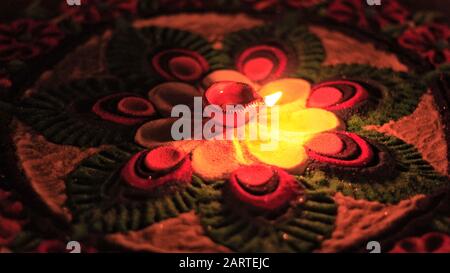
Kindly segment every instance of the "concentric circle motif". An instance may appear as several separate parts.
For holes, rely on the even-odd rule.
[[[305,190],[303,186],[296,181],[294,177],[279,169],[273,167],[257,165],[252,165],[236,170],[231,176],[230,181],[218,182],[213,186],[215,193],[204,199],[200,200],[199,209],[201,220],[208,235],[215,241],[226,246],[235,251],[246,252],[305,252],[313,250],[325,239],[330,236],[334,226],[336,206],[332,198],[323,192]]]
[[[153,105],[147,100],[134,94],[124,93],[116,94],[103,97],[95,102],[92,108],[92,112],[99,116],[102,119],[116,123],[130,126],[142,123],[147,120],[156,115]]]
[[[170,147],[160,147],[150,151],[145,151],[135,154],[124,167],[121,172],[121,178],[131,186],[144,190],[150,191],[156,188],[175,181],[178,183],[190,183],[192,174],[191,163],[189,159],[182,155],[182,152]]]
[[[307,151],[312,160],[306,173],[299,179],[314,189],[331,189],[356,198],[387,203],[395,203],[418,194],[430,194],[448,186],[448,179],[438,174],[422,157],[413,146],[405,143],[401,140],[378,133],[366,131],[362,137],[352,133],[338,132],[319,137],[306,144]],[[322,147],[318,150],[316,145],[323,141],[323,137],[331,140],[329,149]]]
[[[204,75],[211,70],[220,68],[224,66],[224,55],[213,49],[211,45],[202,36],[189,32],[170,28],[152,27],[146,27],[138,29],[132,28],[124,29],[115,33],[110,42],[106,51],[107,59],[107,64],[110,72],[121,77],[125,77],[141,83],[151,89],[152,79],[159,81],[177,81],[193,83],[201,80]]]
[[[375,155],[369,143],[359,136],[352,133],[339,132],[333,135],[331,133],[317,137],[320,139],[313,139],[312,144],[306,144],[308,156],[312,159],[322,163],[348,167],[363,167],[368,165],[373,159]],[[329,151],[325,148],[329,145],[332,151]],[[331,138],[330,144],[326,139]],[[321,151],[322,148],[326,151]]]
[[[45,136],[49,141],[59,144],[82,146],[98,146],[104,144],[119,144],[133,141],[135,131],[140,124],[159,117],[151,103],[139,93],[135,87],[131,87],[123,82],[115,78],[91,78],[89,79],[76,80],[67,84],[61,85],[56,88],[40,90],[23,99],[18,106],[19,118],[34,129]]]
[[[347,131],[360,132],[365,125],[381,125],[392,120],[397,120],[412,113],[417,107],[420,97],[426,92],[427,88],[425,84],[419,79],[413,75],[407,73],[394,71],[390,69],[381,69],[365,65],[352,64],[354,65],[341,65],[324,67],[317,75],[315,81],[318,83],[313,87],[311,95],[307,102],[307,106],[322,108],[326,109],[335,113],[343,119],[347,121]]]
[[[75,217],[75,222],[79,232],[110,232],[133,230],[145,227],[159,221],[176,216],[181,213],[189,211],[195,207],[196,201],[202,194],[206,186],[200,179],[192,176],[192,170],[189,158],[179,150],[165,146],[148,151],[135,146],[122,145],[98,153],[85,160],[68,176],[66,184],[68,196],[68,204]]]
[[[283,26],[273,25],[267,25],[240,31],[226,35],[224,42],[224,50],[234,61],[234,68],[245,75],[254,82],[261,83],[265,83],[283,77],[295,76],[307,79],[314,79],[316,76],[325,57],[324,49],[319,38],[308,31],[307,27],[300,25],[287,23]]]
[[[244,205],[246,205],[262,211],[271,212],[285,208],[295,196],[300,196],[302,191],[300,186],[295,179],[284,171],[273,167],[261,165],[255,165],[251,166],[243,167],[231,174],[228,187],[233,197]]]
[[[64,178],[68,209],[73,217],[70,236],[102,235],[142,229],[160,221],[194,210],[206,235],[216,243],[239,252],[309,252],[318,248],[335,230],[337,208],[333,196],[337,191],[353,198],[394,204],[420,194],[431,195],[449,187],[449,178],[438,174],[414,147],[395,137],[369,131],[367,125],[380,125],[397,120],[412,113],[428,88],[418,75],[359,64],[324,66],[325,50],[320,39],[296,20],[284,24],[264,26],[242,30],[226,35],[218,51],[202,36],[181,30],[159,27],[119,27],[114,30],[106,48],[106,72],[115,76],[81,79],[53,88],[39,88],[26,93],[15,107],[19,119],[52,143],[82,147],[100,147],[98,152],[82,161]],[[168,118],[174,105],[190,101],[193,96],[203,95],[204,106],[217,104],[226,118],[219,121],[224,126],[229,115],[236,117],[241,111],[227,111],[225,106],[238,104],[251,108],[265,100],[258,92],[272,94],[279,86],[283,90],[278,104],[291,108],[296,121],[286,133],[298,137],[297,132],[316,122],[319,114],[331,118],[334,128],[309,132],[305,139],[286,145],[301,164],[294,168],[289,163],[285,169],[268,164],[238,165],[237,152],[233,149],[233,162],[216,162],[223,158],[231,161],[229,155],[213,157],[204,167],[227,166],[226,180],[205,182],[194,174],[190,154],[175,147],[176,141],[166,146],[175,118]],[[430,225],[443,233],[449,233],[448,217],[439,211]],[[16,245],[33,245],[34,234],[24,233]],[[47,252],[60,244],[51,240],[39,248]],[[212,74],[217,72],[221,78],[236,77],[241,80],[214,81]],[[283,153],[278,150],[269,154],[277,160],[286,159]],[[215,148],[215,142],[208,142],[201,152]],[[217,146],[220,152],[227,153],[235,147],[230,144],[230,149]],[[424,239],[433,241],[445,237],[429,235]],[[262,163],[263,154],[249,158]],[[145,149],[134,142],[153,148]],[[242,125],[233,120],[232,126]],[[303,121],[312,115],[315,119]]]
[[[369,96],[368,91],[359,83],[341,80],[342,81],[338,81],[326,82],[313,87],[312,91],[307,103],[307,107],[318,108],[323,108],[330,111],[337,111],[344,110],[350,108],[356,108],[358,104],[359,104],[367,100]]]
[[[199,80],[203,74],[209,70],[209,65],[205,58],[196,52],[191,50],[181,49],[172,49],[168,50],[162,51],[153,56],[152,61],[153,68],[163,77],[167,80],[176,80],[188,82]]]
[[[287,70],[288,58],[285,52],[276,47],[267,45],[258,45],[244,50],[239,56],[237,60],[237,69],[251,80],[257,82],[269,80],[271,78],[279,78]]]

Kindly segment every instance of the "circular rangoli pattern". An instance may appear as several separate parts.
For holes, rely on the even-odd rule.
[[[66,212],[66,227],[52,226],[52,219],[25,216],[23,205],[9,191],[0,190],[0,220],[8,224],[0,229],[0,244],[17,251],[60,251],[63,238],[82,240],[88,250],[102,240],[117,243],[113,237],[119,234],[131,242],[133,233],[149,230],[156,225],[187,218],[190,212],[206,250],[218,245],[230,251],[245,252],[305,252],[320,251],[325,241],[330,245],[341,225],[337,199],[352,198],[354,202],[387,208],[401,207],[415,198],[426,198],[443,203],[431,213],[432,233],[391,244],[393,253],[432,249],[441,253],[448,241],[449,223],[443,195],[449,188],[448,174],[437,172],[413,143],[407,143],[399,137],[378,132],[374,128],[412,115],[431,85],[428,81],[438,72],[428,67],[444,62],[448,49],[428,54],[422,45],[418,53],[433,61],[418,67],[406,66],[406,71],[359,62],[348,52],[348,62],[327,65],[327,51],[332,51],[309,26],[322,23],[321,16],[329,16],[347,29],[345,23],[352,23],[347,13],[356,13],[360,5],[349,1],[307,1],[311,5],[293,7],[313,14],[311,21],[292,16],[281,22],[267,22],[255,27],[243,27],[220,36],[208,37],[197,32],[170,27],[170,23],[137,18],[135,13],[148,15],[154,13],[146,1],[127,5],[110,3],[112,14],[97,13],[95,19],[86,14],[77,14],[78,24],[95,24],[119,17],[134,16],[135,24],[122,21],[101,36],[103,45],[97,48],[101,75],[84,75],[49,84],[37,84],[19,97],[16,103],[0,103],[29,133],[41,136],[63,154],[64,148],[92,151],[79,162],[67,165],[62,180],[63,207]],[[202,98],[201,108],[217,104],[224,115],[214,123],[230,131],[240,127],[247,128],[259,120],[257,114],[245,118],[242,123],[236,120],[241,110],[227,110],[228,105],[241,104],[246,111],[262,105],[280,107],[280,125],[274,149],[261,149],[262,145],[270,145],[270,141],[249,139],[207,140],[196,138],[200,132],[193,130],[189,140],[174,140],[170,131],[178,120],[171,115],[172,107],[182,104],[188,111],[196,107],[193,97]],[[32,193],[48,205],[48,197],[27,172],[51,172],[52,162],[47,166],[26,160],[18,163],[24,171],[24,182],[30,181]],[[361,33],[350,30],[349,38],[370,31],[382,36],[388,10],[360,20]],[[49,52],[58,37],[56,29],[48,27],[43,34],[51,37],[23,57],[32,58],[38,51]],[[0,63],[19,56],[19,51],[5,57],[3,36],[8,35],[0,26]],[[397,40],[414,51],[411,36],[418,30],[406,30]],[[407,17],[396,5],[394,21],[400,30]],[[20,140],[15,145],[30,146],[39,155],[43,149]],[[385,229],[381,228],[365,239],[388,235]],[[0,70],[0,88],[7,86],[6,73]],[[42,228],[35,230],[26,224],[45,222]],[[296,1],[286,1],[272,8],[279,10]],[[260,7],[245,3],[239,8],[253,10]],[[386,51],[396,58],[395,53],[406,59],[398,50]],[[321,24],[322,28],[335,31],[332,24]],[[271,138],[274,130],[266,125],[265,131]],[[377,22],[376,29],[370,29],[368,22]],[[68,54],[82,57],[79,49]],[[208,124],[209,119],[188,121]],[[202,26],[207,25],[203,19],[194,19]],[[361,243],[351,246],[353,250],[361,248]],[[431,73],[423,78],[424,69]],[[172,9],[161,5],[161,11]],[[141,245],[150,244],[148,237]],[[19,161],[28,157],[19,154]],[[432,30],[444,30],[435,26]]]

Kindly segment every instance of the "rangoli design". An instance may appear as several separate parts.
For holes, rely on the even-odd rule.
[[[130,251],[313,252],[362,251],[372,238],[386,242],[390,252],[448,252],[450,244],[448,153],[448,117],[448,72],[450,32],[448,26],[438,20],[415,17],[396,1],[385,1],[381,7],[370,7],[362,1],[346,0],[322,1],[225,1],[93,1],[85,1],[81,8],[61,6],[62,16],[46,20],[24,19],[0,25],[0,111],[7,113],[2,130],[12,149],[5,149],[5,156],[17,172],[5,177],[8,186],[0,186],[0,250],[23,252],[65,252],[65,242],[73,239],[83,243],[83,252],[107,251],[109,245]],[[203,106],[241,104],[247,109],[263,103],[280,108],[280,124],[276,148],[267,151],[260,148],[264,141],[247,139],[217,140],[173,140],[170,130],[177,119],[170,115],[173,107],[182,104],[194,111],[194,97],[203,97]],[[233,20],[233,14],[241,14],[235,25],[220,25],[221,31],[206,28],[208,20]],[[416,114],[429,96],[436,117]],[[365,46],[369,57],[363,59],[354,54],[350,45]],[[257,123],[253,118],[243,124],[223,125],[228,130]],[[169,235],[154,227],[169,228],[176,225],[179,231]],[[421,224],[413,233],[402,231],[419,220]],[[432,134],[419,130],[427,121],[434,129]],[[377,57],[386,61],[385,67],[370,62]],[[327,31],[342,39],[334,42],[325,36]],[[39,68],[40,74],[27,75],[30,68]],[[232,14],[210,15],[223,9]],[[348,47],[346,52],[339,51],[338,43]],[[45,59],[55,60],[44,66],[40,63]],[[188,231],[195,228],[199,230],[194,237]],[[281,19],[275,19],[280,12],[287,14]],[[268,16],[269,20],[259,20],[260,16]]]

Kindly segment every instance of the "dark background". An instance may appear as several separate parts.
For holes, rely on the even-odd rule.
[[[449,20],[450,10],[450,0],[401,0],[401,2],[407,7],[412,10],[432,10],[439,11],[446,15],[447,20]],[[21,17],[25,9],[33,0],[0,0],[0,21],[7,21],[16,18]],[[41,3],[48,5],[57,9],[58,5],[65,0],[41,0]],[[391,1],[389,0],[381,0],[384,1]]]

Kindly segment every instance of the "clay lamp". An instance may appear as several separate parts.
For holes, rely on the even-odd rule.
[[[217,82],[211,85],[204,93],[204,106],[212,105],[217,107],[217,111],[222,111],[223,115],[222,118],[215,118],[217,124],[229,127],[237,127],[243,125],[252,119],[256,114],[257,106],[264,101],[249,84],[230,81],[224,81],[222,82]],[[232,122],[227,122],[228,119]]]
[[[145,190],[150,190],[168,183],[176,182],[179,183],[187,183],[191,181],[192,172],[190,160],[186,157],[184,153],[173,147],[167,146],[163,146],[149,151],[145,151],[138,153],[132,157],[122,170],[121,177],[129,184],[134,187]]]
[[[266,165],[252,165],[242,167],[233,172],[230,177],[229,186],[232,196],[242,203],[259,211],[270,212],[274,212],[286,207],[291,200],[298,194],[300,189],[294,178],[284,171],[278,168]]]

